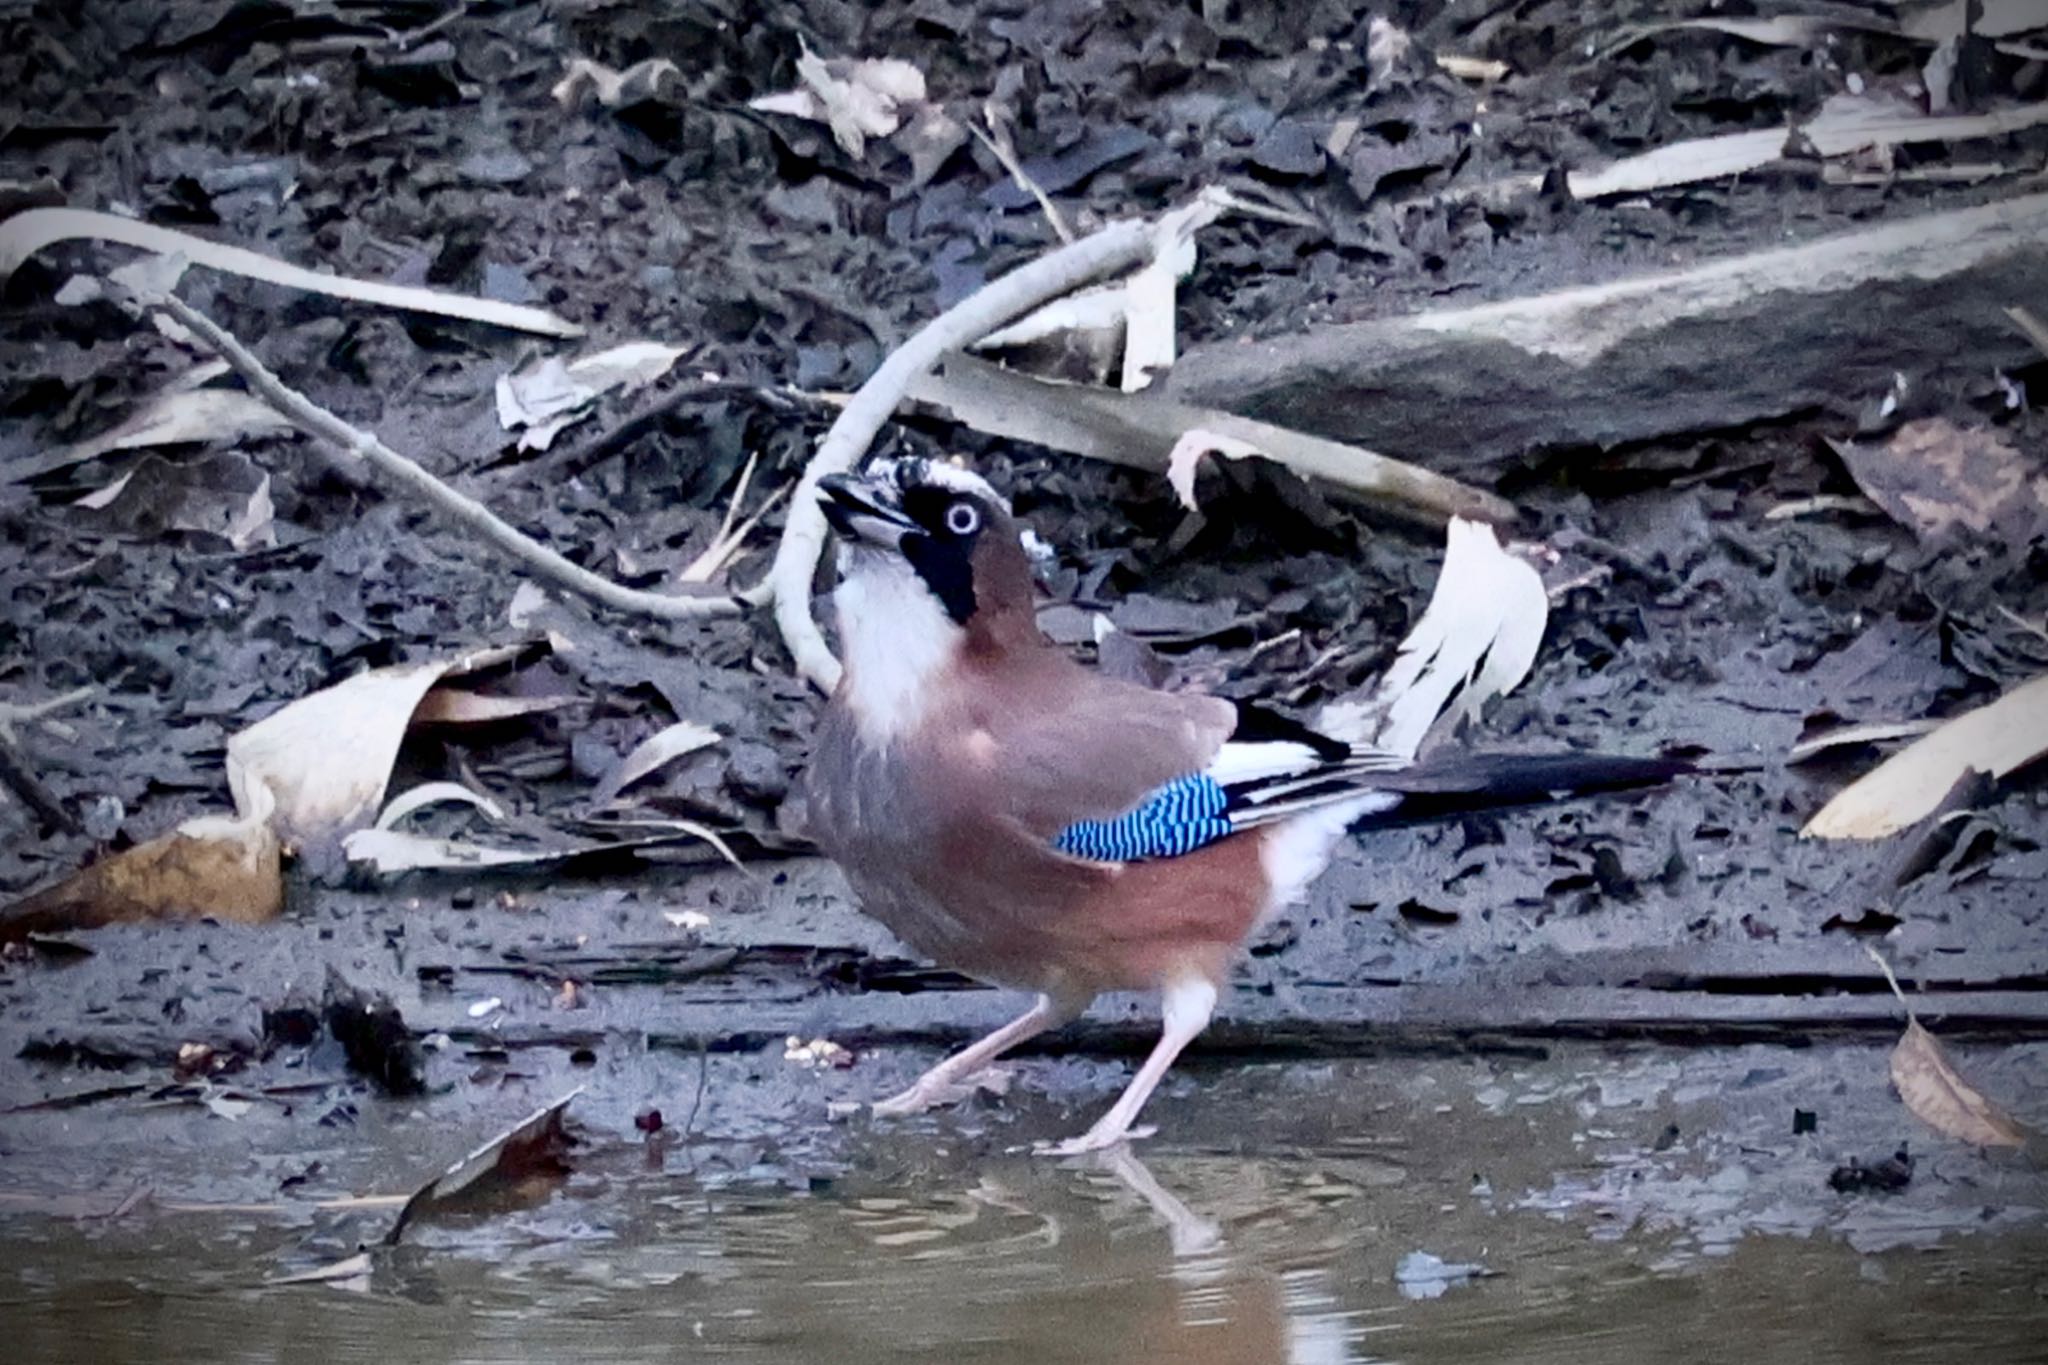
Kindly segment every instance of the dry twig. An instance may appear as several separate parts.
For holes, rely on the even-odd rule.
[[[741,523],[739,513],[758,461],[758,453],[750,455],[742,471],[719,530],[710,544],[676,575],[675,582],[683,584],[707,583],[725,571],[758,524],[789,492],[788,485],[778,489]]]
[[[67,809],[43,784],[28,766],[13,727],[31,722],[84,701],[97,694],[97,686],[87,685],[31,705],[0,703],[0,784],[10,790],[49,826],[67,834],[79,834],[80,827]]]
[[[1026,172],[1017,156],[1001,111],[994,103],[984,105],[984,115],[989,131],[985,133],[971,122],[967,124],[968,129],[996,159],[1017,186],[1032,195],[1055,233],[1063,243],[1072,243],[1075,239],[1073,231],[1056,205],[1041,186]]]
[[[2031,340],[2044,356],[2048,356],[2048,324],[2026,307],[2013,307],[2005,310],[2009,318]]]
[[[224,358],[256,392],[304,432],[338,446],[411,491],[459,525],[474,532],[540,578],[613,609],[665,619],[690,619],[738,610],[740,602],[732,596],[675,597],[626,588],[589,571],[535,541],[482,505],[439,480],[419,465],[292,389],[225,330],[174,294],[158,294],[142,301],[167,313]]]
[[[54,713],[82,703],[97,695],[99,688],[95,685],[88,684],[43,701],[27,704],[0,703],[0,736],[13,737],[14,727],[40,720]]]
[[[47,826],[69,835],[80,833],[80,827],[62,803],[49,791],[28,766],[25,758],[11,736],[0,732],[0,785],[10,791]]]

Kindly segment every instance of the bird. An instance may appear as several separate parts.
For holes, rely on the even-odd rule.
[[[823,711],[801,783],[807,834],[840,867],[861,909],[937,964],[1036,998],[1020,1016],[930,1068],[902,1092],[871,1104],[875,1116],[911,1115],[962,1098],[1000,1054],[1079,1017],[1101,993],[1156,992],[1161,1000],[1159,1038],[1117,1099],[1083,1134],[1038,1148],[1058,1157],[1106,1149],[1143,1134],[1138,1115],[1183,1050],[1209,1025],[1233,963],[1257,929],[1304,894],[1354,824],[1431,803],[1517,800],[1662,782],[1685,768],[1677,760],[1580,755],[1452,755],[1414,763],[1406,754],[1338,737],[1262,705],[1193,692],[1159,690],[1089,668],[1038,630],[1033,553],[1008,501],[977,473],[952,462],[914,456],[872,459],[862,470],[817,479],[820,507],[839,544],[834,605],[843,672]]]

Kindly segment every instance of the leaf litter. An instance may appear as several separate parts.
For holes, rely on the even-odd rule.
[[[255,785],[249,809],[236,816],[194,817],[170,832],[95,861],[76,874],[14,903],[0,914],[0,940],[15,941],[30,935],[68,932],[124,922],[203,917],[230,923],[259,924],[273,920],[284,907],[281,842],[272,827],[268,788]]]
[[[863,156],[868,138],[885,138],[897,133],[910,118],[928,108],[925,74],[910,62],[892,58],[850,60],[820,58],[804,44],[795,63],[800,85],[793,90],[756,97],[749,106],[760,112],[783,114],[827,124],[841,148],[854,159]]]
[[[1889,1070],[1894,1084],[1907,1109],[1942,1135],[1977,1146],[2022,1148],[2032,1140],[2033,1134],[1962,1078],[1941,1043],[1920,1024],[1886,960],[1866,944],[1866,950],[1882,971],[1908,1017],[1906,1029],[1890,1054]]]
[[[582,328],[545,310],[466,297],[435,290],[327,275],[241,247],[219,243],[188,233],[103,212],[65,207],[30,209],[9,217],[0,227],[0,284],[16,272],[30,257],[60,242],[85,239],[139,248],[165,256],[179,256],[196,265],[291,289],[385,306],[440,314],[562,337],[580,335]]]
[[[557,356],[545,357],[519,372],[499,377],[495,389],[498,419],[505,430],[519,432],[519,451],[546,451],[565,428],[591,415],[598,399],[610,393],[629,395],[661,379],[691,348],[648,341],[627,343],[567,361]]]
[[[329,842],[373,822],[405,736],[427,695],[443,680],[510,662],[524,652],[523,647],[494,647],[429,662],[369,670],[291,703],[230,739],[227,746],[227,777],[238,809],[249,810],[258,787],[269,792],[275,801],[274,825],[282,838],[297,844]]]
[[[421,1222],[442,1217],[491,1213],[532,1205],[546,1198],[572,1170],[568,1155],[576,1143],[565,1127],[566,1109],[584,1090],[579,1086],[486,1141],[406,1197],[386,1234],[377,1242],[340,1259],[308,1270],[270,1278],[263,1282],[272,1287],[323,1284],[354,1290],[367,1289],[381,1254],[399,1245],[406,1231]]]
[[[239,452],[224,451],[191,462],[175,463],[151,454],[102,489],[79,499],[73,506],[101,514],[94,520],[131,534],[156,535],[168,531],[184,532],[222,543],[236,552],[277,543],[270,475]]]
[[[1863,492],[1892,518],[1927,542],[1942,546],[1967,536],[1989,537],[2021,545],[2048,529],[2048,469],[2020,451],[2006,434],[1989,427],[1960,425],[1942,417],[1905,422],[1881,443],[1830,441]]]
[[[124,420],[96,436],[53,451],[0,466],[0,480],[11,481],[36,478],[117,452],[196,443],[237,442],[244,438],[278,434],[291,430],[291,424],[257,396],[239,389],[172,387],[142,404]]]
[[[1972,771],[2001,779],[2048,753],[2048,675],[2025,682],[1994,701],[1951,718],[1834,795],[1801,829],[1802,838],[1876,840],[1895,834],[1933,813],[1954,786]]]
[[[415,1191],[400,1210],[381,1245],[396,1246],[408,1228],[420,1220],[457,1213],[531,1203],[548,1195],[570,1171],[569,1153],[575,1143],[565,1127],[566,1108],[584,1089],[579,1086],[483,1143]]]

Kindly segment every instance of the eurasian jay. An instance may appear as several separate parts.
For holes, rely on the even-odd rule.
[[[1198,694],[1157,691],[1092,671],[1047,641],[1037,629],[1032,565],[1006,501],[972,472],[924,458],[872,461],[864,474],[821,479],[823,511],[842,543],[835,603],[844,674],[826,709],[805,780],[810,835],[840,865],[863,908],[919,952],[963,973],[1038,996],[1025,1014],[933,1067],[901,1093],[872,1105],[876,1115],[912,1114],[966,1094],[971,1078],[1008,1049],[1079,1016],[1100,992],[1160,991],[1164,1024],[1158,1042],[1117,1101],[1084,1135],[1046,1149],[1063,1155],[1105,1148],[1130,1137],[1139,1112],[1181,1051],[1207,1026],[1230,967],[1251,934],[1320,875],[1349,826],[1418,794],[1481,793],[1504,799],[1664,780],[1681,766],[1657,760],[1585,759],[1575,755],[1411,765],[1402,756],[1341,741],[1254,705]]]

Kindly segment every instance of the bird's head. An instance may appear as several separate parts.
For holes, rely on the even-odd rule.
[[[921,458],[873,460],[859,475],[829,475],[819,483],[824,514],[840,538],[842,580],[888,577],[925,593],[955,627],[966,630],[983,614],[1031,606],[1029,562],[1008,504],[984,479],[962,467]]]
[[[931,670],[951,661],[960,648],[995,650],[1037,643],[1030,559],[1007,501],[979,476],[957,466],[921,458],[871,460],[860,473],[828,476],[819,481],[822,510],[840,539],[839,630],[850,677],[863,691],[895,693],[921,685]]]

